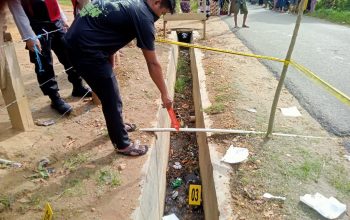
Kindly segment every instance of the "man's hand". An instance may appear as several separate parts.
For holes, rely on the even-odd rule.
[[[162,95],[161,97],[162,101],[162,105],[163,107],[169,109],[167,108],[171,108],[173,103],[172,99],[168,96],[167,95],[165,96]]]
[[[69,24],[65,21],[63,21],[63,29],[66,33],[69,28]]]
[[[34,40],[30,39],[28,40],[26,40],[26,45],[27,49],[33,52],[34,52],[34,50],[35,44],[36,46],[40,53],[41,51],[41,45],[39,40],[38,39]]]

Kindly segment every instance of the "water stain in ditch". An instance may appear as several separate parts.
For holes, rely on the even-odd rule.
[[[197,206],[189,205],[189,188],[190,184],[201,184],[198,154],[198,146],[195,133],[180,132],[178,133],[172,133],[170,139],[170,146],[171,146],[167,171],[167,184],[164,215],[168,215],[174,213],[180,220],[200,220],[204,219],[204,213],[202,205]],[[181,123],[182,127],[195,127],[195,123],[194,118],[195,112],[192,93],[192,77],[190,67],[190,63],[189,50],[185,48],[180,48],[177,70],[177,78],[175,87],[174,108]]]

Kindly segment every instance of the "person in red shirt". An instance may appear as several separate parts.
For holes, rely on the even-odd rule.
[[[57,0],[13,0],[8,1],[8,5],[23,39],[26,43],[26,47],[29,51],[30,61],[35,64],[35,70],[38,82],[43,94],[48,96],[51,100],[51,107],[56,110],[61,114],[68,114],[72,111],[72,107],[61,98],[58,92],[59,90],[54,71],[52,59],[52,51],[55,53],[60,62],[64,67],[68,76],[68,80],[73,84],[72,96],[78,97],[87,96],[91,97],[91,91],[83,86],[82,79],[73,67],[71,63],[68,59],[63,38],[68,27],[67,20],[58,3]],[[49,34],[45,35],[46,32],[52,32]],[[41,35],[41,37],[36,37]]]

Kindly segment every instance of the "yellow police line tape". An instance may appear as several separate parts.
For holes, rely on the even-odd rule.
[[[200,45],[184,43],[182,42],[174,41],[162,38],[157,38],[156,41],[157,42],[161,43],[172,44],[184,47],[192,48],[196,48],[205,50],[231,54],[236,55],[256,58],[274,61],[284,63],[284,65],[290,64],[298,70],[303,73],[308,77],[323,87],[341,102],[350,106],[350,97],[341,91],[337,89],[319,77],[314,73],[310,70],[294,61],[289,61],[282,59],[274,57],[261,55],[252,54],[228,50],[209,47]]]

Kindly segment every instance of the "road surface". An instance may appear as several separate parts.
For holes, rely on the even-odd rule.
[[[303,16],[302,21],[292,59],[305,66],[314,72],[320,77],[350,97],[350,27],[335,24],[319,19],[306,16]],[[254,53],[278,57],[285,58],[291,39],[296,19],[296,16],[285,13],[279,13],[264,9],[259,6],[249,5],[249,13],[247,23],[251,28],[245,28],[233,29],[233,17],[222,16],[222,18],[230,28]],[[318,85],[313,82],[292,67],[290,66],[286,80],[286,86],[299,101],[304,108],[326,129],[330,132],[340,136],[350,137],[350,106],[343,104]],[[282,69],[282,64],[277,62],[267,61],[263,61],[274,73],[279,75]],[[239,26],[242,25],[242,15],[239,15]]]

